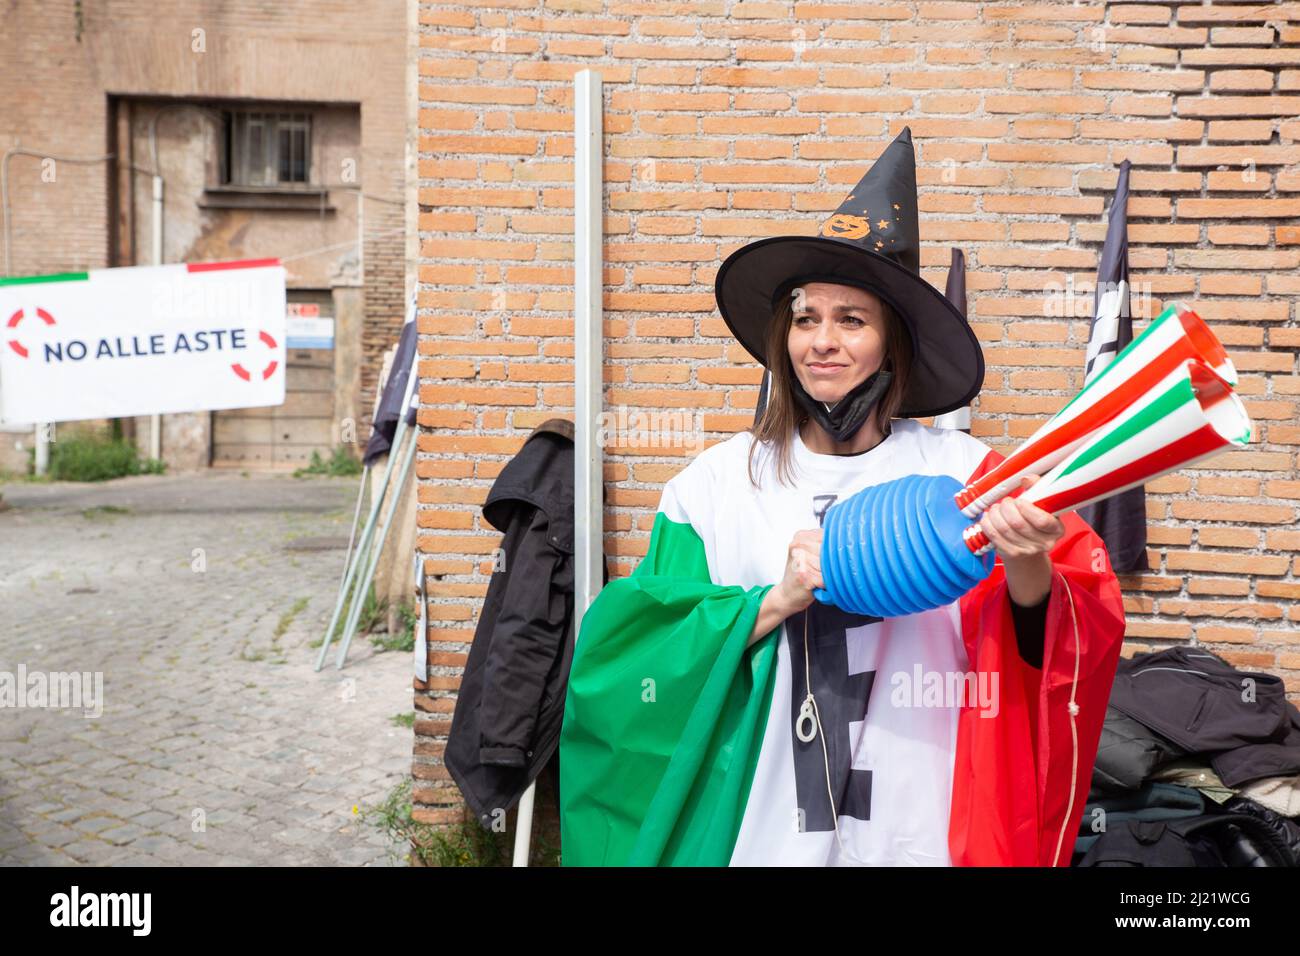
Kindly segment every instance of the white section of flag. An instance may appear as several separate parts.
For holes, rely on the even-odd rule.
[[[1085,372],[1085,384],[1102,371],[1116,356],[1119,350],[1118,338],[1120,314],[1129,292],[1127,280],[1122,280],[1102,290],[1097,302],[1096,315],[1086,353]]]

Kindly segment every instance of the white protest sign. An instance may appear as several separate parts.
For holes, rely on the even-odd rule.
[[[251,261],[116,268],[51,276],[0,279],[0,419],[12,422],[48,422],[279,405],[285,399],[285,270],[276,259]]]

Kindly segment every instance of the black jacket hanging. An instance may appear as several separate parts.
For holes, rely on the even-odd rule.
[[[1286,700],[1283,679],[1273,674],[1240,671],[1202,647],[1179,646],[1120,659],[1109,704],[1189,754],[1205,754],[1224,785],[1234,788],[1262,778],[1300,774],[1300,711]]]
[[[574,639],[574,463],[573,424],[561,418],[542,422],[498,476],[483,507],[484,518],[504,535],[465,668],[443,760],[470,808],[485,826],[491,826],[497,813],[511,809],[548,762],[558,746]]]

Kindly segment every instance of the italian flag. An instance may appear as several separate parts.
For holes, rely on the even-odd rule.
[[[656,515],[648,553],[631,576],[609,582],[585,614],[571,670],[560,746],[561,842],[563,865],[727,865],[741,823],[771,703],[779,626],[746,651],[761,602],[771,586],[746,589],[712,585],[703,543],[691,524],[672,521],[661,511]]]
[[[631,575],[607,583],[582,619],[569,679],[560,746],[560,804],[564,866],[728,866],[748,807],[773,798],[752,788],[772,702],[782,625],[748,645],[761,603],[771,586],[747,587],[713,584],[704,542],[691,523],[673,520],[660,503],[646,556]],[[961,638],[974,674],[997,672],[1003,690],[996,717],[964,706],[958,718],[947,841],[952,863],[960,865],[1068,865],[1084,804],[1123,633],[1123,608],[1116,578],[1096,556],[1105,546],[1079,518],[1065,515],[1066,533],[1051,556],[1056,570],[1049,603],[1041,669],[1020,660],[1000,560],[989,577],[959,602]],[[993,468],[1002,457],[991,451],[970,480]]]

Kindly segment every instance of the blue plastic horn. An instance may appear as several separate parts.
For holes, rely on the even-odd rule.
[[[954,497],[964,486],[952,477],[914,475],[866,488],[832,507],[824,516],[821,564],[824,588],[814,590],[814,598],[852,613],[889,619],[947,605],[972,589],[993,570],[994,553],[975,556],[962,538],[971,521],[957,507]]]

